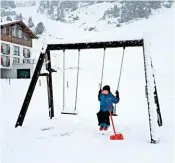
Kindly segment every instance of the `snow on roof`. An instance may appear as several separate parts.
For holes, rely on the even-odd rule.
[[[18,22],[20,22],[20,20],[16,20],[12,21],[4,21],[0,22],[0,24],[1,26],[9,24],[14,24]]]
[[[48,36],[46,40],[46,43],[49,44],[60,44],[77,43],[81,43],[98,42],[115,41],[138,40],[143,39],[143,34],[139,33],[136,35],[137,34],[132,34],[132,32],[128,33],[118,32],[120,31],[116,31],[112,32],[106,32],[98,33],[94,32],[94,33],[89,32],[85,34],[79,33],[81,34],[73,33],[61,37],[65,39],[63,39],[55,38],[54,36],[50,37]]]

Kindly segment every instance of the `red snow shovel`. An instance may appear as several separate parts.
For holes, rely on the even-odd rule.
[[[124,138],[122,134],[120,133],[116,133],[113,120],[111,112],[110,113],[110,118],[111,120],[114,133],[115,134],[110,136],[110,140],[124,140]]]

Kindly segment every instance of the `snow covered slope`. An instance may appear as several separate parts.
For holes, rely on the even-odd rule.
[[[78,102],[77,108],[79,113],[79,116],[71,116],[61,115],[62,105],[62,51],[53,52],[53,57],[52,59],[53,67],[58,69],[57,73],[53,74],[54,82],[55,119],[49,121],[48,117],[46,83],[45,79],[41,77],[41,87],[38,83],[27,114],[23,127],[15,129],[14,125],[30,81],[28,80],[12,80],[10,86],[6,80],[1,80],[1,155],[3,163],[36,163],[40,162],[45,163],[70,163],[74,162],[79,163],[102,163],[111,162],[134,163],[152,163],[156,162],[163,163],[173,163],[174,142],[173,119],[173,115],[175,96],[173,89],[175,88],[174,67],[173,35],[174,30],[173,26],[174,8],[162,12],[148,20],[145,20],[119,28],[108,27],[102,26],[100,32],[87,32],[80,30],[78,24],[64,24],[48,20],[47,21],[48,30],[44,37],[35,44],[36,57],[41,49],[42,42],[68,42],[95,41],[129,39],[145,37],[150,40],[153,62],[163,120],[163,127],[159,128],[158,134],[160,139],[160,143],[155,145],[149,144],[149,133],[147,105],[145,95],[145,85],[143,61],[142,48],[127,48],[125,54],[123,71],[121,80],[120,91],[121,100],[117,107],[117,112],[119,116],[114,118],[117,131],[123,133],[125,141],[110,141],[109,137],[112,133],[111,127],[105,135],[101,135],[98,130],[96,117],[96,113],[99,109],[99,104],[97,100],[101,71],[103,50],[85,50],[81,52],[80,75]],[[110,84],[113,93],[117,86],[118,77],[121,59],[122,49],[107,49],[104,76],[104,84]],[[66,90],[66,104],[67,110],[74,110],[74,104],[76,72],[72,69],[66,71],[66,79],[70,86]],[[77,66],[77,51],[66,51],[66,68]],[[55,39],[61,37],[64,39]],[[48,36],[49,32],[52,36]],[[41,16],[40,18],[47,19]]]

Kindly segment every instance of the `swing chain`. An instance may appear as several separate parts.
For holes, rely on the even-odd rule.
[[[79,73],[80,59],[80,49],[78,49],[78,61],[77,74],[76,88],[75,104],[75,108],[74,111],[76,111],[77,101],[78,92],[79,80]]]
[[[123,46],[123,51],[121,64],[119,77],[118,81],[117,90],[119,90],[119,88],[121,76],[123,65],[124,58],[125,46]]]
[[[63,111],[65,108],[65,49],[63,49]]]
[[[118,80],[117,91],[119,90],[121,75],[123,66],[124,56],[125,50],[125,46],[123,46],[123,51],[121,64],[119,78]],[[116,114],[116,105],[115,103],[113,114]]]
[[[106,52],[106,47],[104,47],[103,61],[102,66],[101,79],[101,83],[99,84],[100,86],[100,90],[102,87],[103,81],[104,67],[105,60]]]

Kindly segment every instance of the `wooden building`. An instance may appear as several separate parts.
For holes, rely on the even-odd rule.
[[[33,74],[34,61],[32,58],[32,52],[31,54],[32,46],[32,41],[33,39],[37,39],[37,36],[21,21],[3,21],[5,22],[0,22],[1,30],[1,47],[0,62],[1,78],[31,78],[32,72]]]

